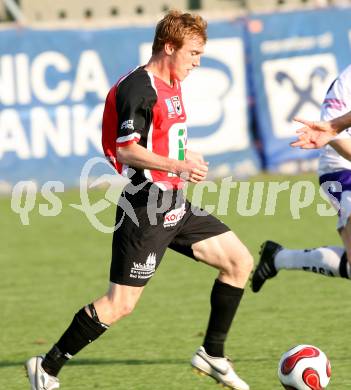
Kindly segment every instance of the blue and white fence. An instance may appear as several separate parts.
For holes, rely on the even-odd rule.
[[[351,9],[330,9],[326,11],[297,12],[268,15],[253,15],[247,20],[210,22],[209,27],[209,39],[201,66],[182,84],[188,117],[190,147],[205,154],[213,174],[241,176],[254,174],[264,167],[274,171],[287,161],[316,157],[316,152],[304,152],[288,147],[295,128],[291,117],[298,115],[313,119],[319,117],[319,106],[329,84],[349,62],[351,37]],[[138,28],[75,29],[56,30],[14,29],[0,30],[0,181],[12,185],[21,180],[34,180],[40,183],[50,180],[59,180],[68,185],[77,185],[82,167],[88,158],[102,155],[100,141],[103,104],[108,89],[121,75],[147,60],[150,55],[154,26]],[[262,143],[262,150],[256,151],[257,142]],[[256,124],[256,132],[252,133],[252,123]]]

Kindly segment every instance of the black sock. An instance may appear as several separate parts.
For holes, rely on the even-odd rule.
[[[72,356],[76,354],[87,345],[96,339],[107,330],[108,326],[99,322],[95,309],[93,305],[89,305],[89,308],[92,314],[93,319],[87,314],[84,308],[75,314],[72,322],[60,339],[46,355],[42,363],[43,368],[49,375],[57,376],[57,375],[63,366]]]
[[[222,282],[216,279],[211,294],[211,312],[207,330],[203,345],[207,353],[211,356],[220,357],[224,357],[224,344],[232,322],[242,297],[244,291],[242,288],[238,288]]]
[[[341,258],[339,267],[339,271],[340,277],[349,279],[348,270],[348,261],[346,252],[344,252]]]
[[[50,351],[46,354],[42,364],[43,369],[49,374],[53,376],[57,376],[60,370],[70,357],[64,355],[59,349],[56,344],[55,344]]]

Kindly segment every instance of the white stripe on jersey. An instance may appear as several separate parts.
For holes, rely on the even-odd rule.
[[[147,139],[147,143],[146,148],[150,151],[152,152],[153,150],[153,145],[152,141],[153,135],[153,123],[151,123],[149,130]],[[150,78],[150,80],[151,84],[155,91],[155,92],[157,96],[157,90],[155,85],[154,78],[153,74],[151,72],[147,72]],[[151,181],[153,181],[152,175],[150,170],[148,169],[144,169],[144,174],[147,179]]]
[[[147,149],[151,151],[152,153],[152,139],[153,129],[153,125],[151,122],[148,134],[147,143]],[[151,176],[151,171],[148,169],[144,169],[144,174],[147,179],[151,181],[153,181],[152,174]]]
[[[321,111],[321,120],[329,120],[339,116],[351,110],[351,64],[346,69],[342,71],[328,92],[324,100]],[[320,176],[324,174],[330,173],[346,169],[351,170],[351,162],[347,160],[338,154],[335,149],[328,145],[326,145],[321,151],[320,155],[318,173]],[[341,132],[336,138],[342,139],[347,138],[351,139],[351,127]]]
[[[126,136],[118,137],[116,141],[117,143],[121,143],[129,141],[135,139],[135,138],[140,139],[141,135],[139,133],[135,132],[131,134]]]

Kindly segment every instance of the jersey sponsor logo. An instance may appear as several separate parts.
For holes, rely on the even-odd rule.
[[[166,227],[171,227],[176,226],[179,221],[183,218],[186,212],[185,209],[185,203],[183,203],[182,206],[176,209],[174,209],[165,214],[163,226]]]
[[[132,119],[128,120],[125,120],[121,125],[121,130],[123,129],[127,129],[134,130],[134,120]]]
[[[182,108],[179,96],[175,96],[171,97],[172,102],[175,110],[178,116],[182,115]]]
[[[166,102],[168,112],[168,116],[169,118],[173,118],[175,115],[175,110],[170,98],[166,98],[168,99],[165,99],[165,104]]]
[[[178,160],[184,161],[185,160],[186,144],[186,130],[184,129],[179,129],[178,134]]]
[[[151,252],[148,256],[146,260],[145,264],[141,263],[133,262],[133,267],[131,268],[130,277],[136,279],[146,279],[151,278],[154,273],[155,273],[156,265],[156,254],[155,252]]]
[[[328,108],[335,109],[340,111],[347,107],[345,102],[339,99],[335,98],[326,98],[323,102],[323,104],[324,108]]]
[[[176,123],[170,128],[169,133],[169,158],[180,160],[185,160],[186,151],[187,147],[187,129],[184,123]],[[173,173],[169,172],[167,177],[176,177],[177,175]]]

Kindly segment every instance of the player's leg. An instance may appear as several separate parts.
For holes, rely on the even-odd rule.
[[[233,232],[229,231],[219,235],[211,237],[193,244],[192,247],[195,258],[219,270],[218,278],[215,281],[211,293],[211,310],[208,324],[203,344],[197,351],[192,360],[192,364],[197,368],[208,373],[213,376],[222,383],[234,389],[249,389],[249,386],[241,379],[237,375],[230,366],[228,359],[224,357],[224,344],[244,292],[244,288],[252,268],[253,260],[248,250],[236,236]],[[220,368],[226,366],[230,368],[226,375],[220,374]]]
[[[75,355],[86,346],[99,337],[113,324],[119,320],[132,312],[142,293],[144,287],[136,287],[111,283],[108,292],[103,296],[94,302],[82,308],[74,317],[71,324],[52,349],[45,357],[42,366],[50,375],[56,376],[66,361]]]
[[[100,321],[108,325],[111,325],[120,319],[132,313],[142,293],[145,286],[139,287],[117,284],[111,282],[109,290],[105,295],[93,302],[95,308]]]
[[[243,289],[253,266],[253,260],[250,253],[246,247],[232,231],[229,231],[192,244],[192,249],[196,259],[209,265],[219,270],[218,280],[224,283]]]
[[[251,271],[253,262],[252,257],[247,249],[236,236],[233,232],[229,231],[219,235],[211,237],[193,244],[192,247],[195,258],[219,270],[219,274],[214,283],[211,294],[211,313],[207,330],[204,342],[204,346],[208,354],[214,356],[224,356],[224,343],[243,294],[245,285]]]
[[[251,285],[253,292],[259,292],[266,280],[275,277],[279,271],[283,269],[288,270],[300,270],[312,272],[327,276],[338,276],[343,277],[342,270],[342,265],[346,260],[345,250],[343,247],[329,246],[307,249],[291,249],[285,248],[278,244],[272,241],[267,241],[262,244],[261,248],[259,261],[252,276]]]
[[[340,229],[340,235],[344,244],[345,250],[345,252],[342,257],[339,268],[339,275],[342,277],[346,278],[351,279],[351,221],[350,217],[349,217],[346,224],[343,228]]]
[[[327,194],[330,198],[331,203],[338,208],[338,216],[337,228],[343,240],[345,247],[327,246],[309,249],[287,249],[272,241],[267,241],[261,245],[260,258],[258,264],[252,276],[251,285],[253,292],[258,292],[261,288],[267,279],[274,277],[281,269],[310,271],[327,276],[349,278],[350,274],[349,270],[350,266],[347,261],[347,257],[351,258],[351,252],[346,253],[344,248],[351,248],[351,241],[350,237],[351,229],[350,225],[351,205],[351,186],[350,181],[351,171],[346,170],[332,174],[323,175],[320,179],[320,184],[333,182],[337,182],[341,185],[342,191],[333,191],[328,187]]]
[[[193,210],[200,211],[187,203],[186,212],[177,236],[168,247],[214,267],[219,270],[219,275],[214,283],[211,294],[211,312],[203,346],[198,349],[192,359],[191,364],[201,372],[211,376],[224,385],[233,389],[246,390],[250,387],[239,378],[233,369],[228,358],[224,357],[224,343],[243,294],[243,289],[250,273],[253,262],[252,258],[248,250],[228,227],[211,215],[200,216]]]
[[[101,336],[111,325],[132,312],[142,293],[144,287],[137,287],[122,285],[111,283],[108,292],[103,296],[94,302],[82,308],[75,314],[71,323],[58,341],[45,356],[40,356],[32,357],[26,364],[27,371],[31,385],[33,390],[51,390],[59,387],[59,382],[57,376],[64,364],[86,346]]]
[[[87,345],[98,338],[107,330],[109,326],[125,316],[131,313],[139,299],[145,285],[155,272],[161,260],[168,243],[162,243],[157,232],[158,227],[152,226],[148,223],[146,205],[148,194],[139,193],[129,197],[130,204],[140,224],[136,224],[131,218],[125,216],[121,207],[117,208],[116,225],[120,227],[114,232],[112,247],[112,256],[110,272],[110,285],[106,294],[76,313],[70,325],[59,340],[44,357],[32,357],[27,363],[27,371],[33,390],[49,390],[58,388],[58,383],[57,375],[65,363]],[[154,242],[150,239],[150,235],[156,237]],[[136,202],[139,207],[134,207]],[[156,229],[156,234],[151,232]]]

